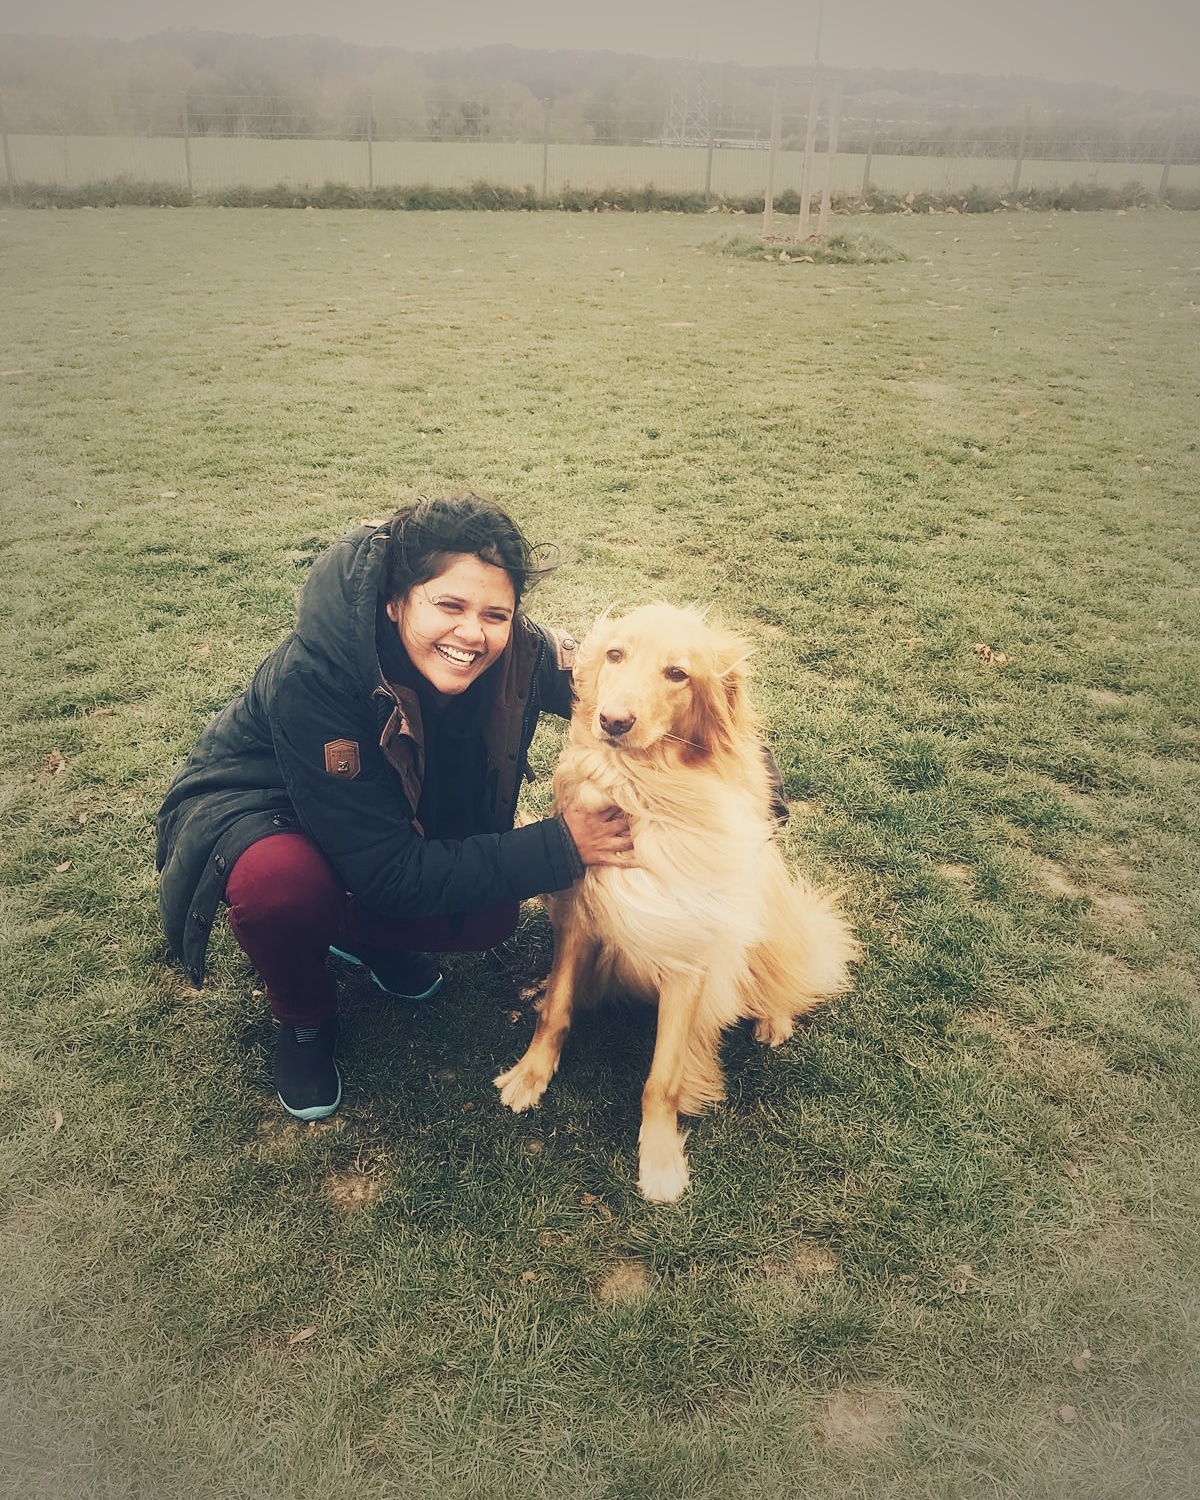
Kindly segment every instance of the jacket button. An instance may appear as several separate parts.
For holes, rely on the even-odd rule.
[[[273,825],[280,828],[291,827],[291,819],[283,815],[277,815],[272,818]]]
[[[223,873],[227,867],[227,862],[224,856],[218,854],[214,858],[214,864],[217,870]]]
[[[203,929],[207,929],[209,925],[209,920],[204,914],[197,912],[192,914],[193,920],[196,924]]]

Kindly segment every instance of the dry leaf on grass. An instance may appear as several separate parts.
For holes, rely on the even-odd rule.
[[[985,664],[1000,666],[1007,664],[1012,660],[1007,654],[998,651],[987,643],[976,643],[973,648],[974,652]]]
[[[299,1331],[291,1336],[287,1341],[289,1347],[296,1346],[308,1341],[316,1334],[317,1330],[316,1326],[310,1326]]]
[[[69,859],[58,864],[54,867],[56,873],[64,873],[70,870],[72,863]]]

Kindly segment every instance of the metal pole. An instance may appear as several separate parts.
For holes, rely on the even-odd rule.
[[[826,172],[817,232],[818,236],[822,238],[826,234],[831,203],[832,189],[844,88],[844,80],[839,76],[835,81],[831,105],[831,114],[826,155]]]
[[[1178,110],[1173,117],[1171,131],[1169,138],[1157,195],[1157,207],[1163,207],[1166,201],[1169,176],[1177,143],[1180,125],[1180,116]]]
[[[811,190],[816,128],[820,89],[820,74],[816,73],[811,84],[800,192],[801,201],[797,229],[797,238],[802,241],[809,236],[809,202]]]
[[[861,197],[865,199],[869,197],[871,189],[871,172],[876,140],[877,118],[877,111],[873,109],[870,121],[867,150],[864,167],[861,193]]]
[[[9,200],[14,206],[16,202],[16,184],[11,163],[9,140],[2,92],[0,92],[0,134],[3,140],[3,153]]]
[[[367,100],[367,118],[366,122],[367,140],[368,191],[373,193],[374,187],[373,156],[373,101],[369,94]]]
[[[1011,190],[1014,197],[1019,191],[1020,181],[1027,144],[1031,110],[1031,106],[1027,104],[1024,109],[1021,132],[1015,164]]]
[[[704,193],[706,202],[711,202],[712,194],[711,190],[714,143],[714,134],[711,113],[708,119],[708,135],[705,186]]]
[[[183,138],[186,184],[189,197],[194,197],[193,179],[190,146],[190,123],[187,97],[185,93],[183,100],[182,113]]]
[[[777,78],[774,88],[771,131],[762,233],[764,238],[769,237],[773,229],[774,207],[774,187],[776,163],[781,131],[780,112],[780,86]]]
[[[545,201],[548,197],[548,174],[550,118],[551,101],[547,98],[543,100],[544,111],[543,134],[542,177],[541,197]]]

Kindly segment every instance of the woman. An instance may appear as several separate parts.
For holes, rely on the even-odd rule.
[[[570,715],[573,640],[529,621],[520,610],[522,594],[539,573],[519,527],[493,503],[471,496],[415,501],[382,525],[359,527],[319,556],[301,593],[294,630],[258,669],[249,687],[211,721],[167,793],[156,824],[161,913],[171,947],[197,985],[202,983],[209,930],[223,900],[234,935],[262,978],[278,1029],[274,1077],[283,1108],[304,1121],[336,1111],[343,1091],[336,1063],[336,988],[325,959],[330,953],[365,970],[382,991],[414,999],[429,998],[443,981],[430,952],[487,950],[512,935],[522,899],[569,886],[589,864],[628,864],[633,858],[628,822],[617,808],[588,813],[578,807],[514,830],[513,820],[528,748],[541,710]]]

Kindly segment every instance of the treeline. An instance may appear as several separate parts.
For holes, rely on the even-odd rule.
[[[181,133],[258,136],[636,143],[654,139],[739,145],[761,144],[769,139],[776,82],[780,85],[783,145],[795,147],[804,137],[812,68],[713,67],[605,52],[536,51],[504,46],[426,53],[358,46],[323,36],[275,38],[184,29],[129,42],[26,36],[0,37],[0,92],[8,131],[26,133],[177,135]],[[1044,80],[862,70],[846,73],[841,149],[887,153],[1013,155],[1022,148],[1041,156],[1160,159],[1170,142],[1177,161],[1194,159],[1200,150],[1200,101],[1132,93],[1100,85],[1055,85]]]

